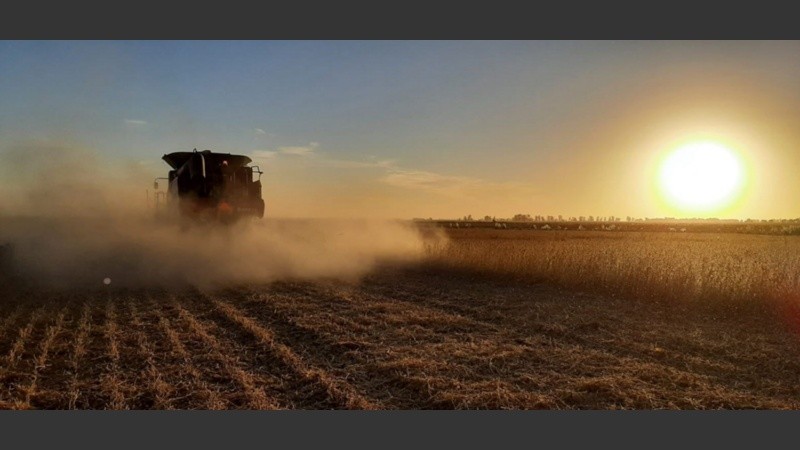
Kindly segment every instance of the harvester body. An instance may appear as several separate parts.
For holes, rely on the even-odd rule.
[[[247,156],[196,150],[192,152],[177,152],[166,154],[161,158],[173,169],[168,172],[168,188],[166,193],[158,191],[158,178],[155,183],[157,205],[163,202],[169,211],[176,213],[183,218],[229,222],[245,217],[263,218],[265,205],[262,197],[260,177],[262,173],[257,166],[247,166],[253,161]]]

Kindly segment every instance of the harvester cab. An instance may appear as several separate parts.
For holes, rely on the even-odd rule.
[[[260,178],[263,173],[258,166],[248,166],[253,161],[247,156],[211,152],[207,150],[198,152],[195,148],[194,152],[177,152],[163,155],[162,159],[172,168],[166,178],[159,177],[154,180],[154,203],[157,212],[166,212],[175,213],[183,218],[227,222],[231,222],[244,217],[262,218],[264,214],[264,203]],[[167,190],[159,190],[160,180],[167,181]]]

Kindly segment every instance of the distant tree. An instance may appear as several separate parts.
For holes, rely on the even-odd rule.
[[[588,220],[589,222],[593,222],[594,220],[594,216],[590,215],[589,217],[588,215]]]
[[[561,221],[559,222],[563,221],[563,219],[562,215],[558,215],[558,221]]]
[[[493,221],[492,217],[488,215],[487,215],[484,217],[484,221]]]

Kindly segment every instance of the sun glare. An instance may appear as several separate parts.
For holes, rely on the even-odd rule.
[[[718,212],[731,206],[741,195],[745,180],[745,172],[743,163],[736,153],[720,143],[712,141],[698,141],[683,145],[670,152],[661,164],[658,173],[658,185],[663,198],[669,206],[681,212],[698,214]]]

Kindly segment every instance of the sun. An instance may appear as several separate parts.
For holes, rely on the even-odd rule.
[[[701,214],[719,212],[729,207],[739,199],[743,190],[746,176],[744,164],[738,154],[721,143],[712,141],[695,141],[681,146],[669,153],[660,165],[657,176],[658,188],[663,198],[668,205],[679,212]]]

